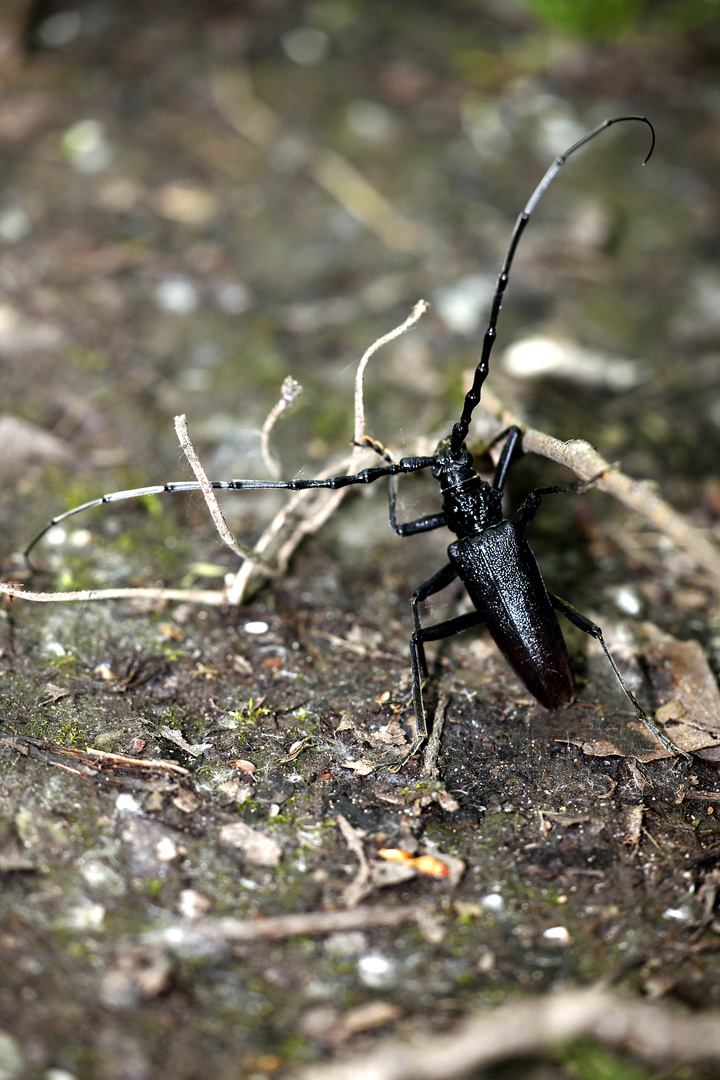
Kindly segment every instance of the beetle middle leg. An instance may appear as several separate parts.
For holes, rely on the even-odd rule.
[[[410,652],[415,730],[412,742],[409,748],[399,761],[392,767],[399,770],[418,750],[428,735],[427,718],[423,694],[423,679],[427,674],[424,646],[425,641],[438,640],[453,636],[482,623],[482,617],[474,611],[429,627],[422,627],[414,632],[410,641]]]
[[[418,750],[428,735],[427,720],[423,694],[423,682],[428,676],[428,671],[424,647],[425,641],[440,640],[455,635],[482,622],[481,616],[475,610],[429,627],[422,627],[420,620],[418,605],[453,582],[458,576],[455,568],[449,562],[415,591],[412,598],[412,606],[415,629],[410,640],[410,655],[412,682],[412,697],[414,712],[415,728],[411,745],[401,759],[392,766],[396,770],[401,768]]]
[[[443,512],[425,515],[410,522],[397,522],[397,484],[394,477],[391,477],[388,488],[389,523],[393,529],[399,536],[403,537],[440,528],[446,526],[446,518]],[[388,449],[377,440],[366,436],[360,445],[370,448],[391,466],[395,466],[395,460]]]

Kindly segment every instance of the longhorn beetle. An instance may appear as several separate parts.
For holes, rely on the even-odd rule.
[[[500,503],[510,467],[521,452],[521,429],[512,426],[498,435],[490,445],[505,439],[491,484],[473,469],[473,459],[464,442],[487,375],[501,306],[518,244],[536,205],[567,159],[608,127],[624,121],[639,121],[649,126],[653,141],[643,165],[653,153],[656,132],[645,116],[620,116],[604,121],[559,156],[548,169],[516,221],[496,285],[480,358],[459,419],[431,456],[414,456],[395,461],[380,443],[366,437],[365,444],[379,454],[385,464],[353,474],[321,479],[215,481],[211,487],[226,490],[340,488],[389,478],[389,518],[391,527],[401,538],[446,526],[457,537],[448,547],[449,562],[415,590],[411,600],[414,625],[410,646],[415,732],[410,747],[394,767],[399,768],[415,754],[428,734],[422,685],[428,674],[424,643],[446,638],[483,622],[507,660],[534,697],[547,709],[568,705],[574,700],[575,686],[567,650],[555,611],[599,642],[616,677],[639,718],[670,752],[683,753],[650,721],[620,672],[606,645],[600,628],[563,599],[549,594],[525,535],[545,495],[560,493],[583,493],[599,479],[534,489],[511,518],[504,519]],[[430,469],[442,491],[442,511],[406,522],[396,520],[397,476]],[[451,584],[457,577],[464,583],[475,610],[426,628],[420,623],[419,604]],[[110,493],[56,516],[26,548],[26,557],[50,528],[74,514],[111,502],[166,492],[190,492],[200,490],[197,481],[181,481]]]

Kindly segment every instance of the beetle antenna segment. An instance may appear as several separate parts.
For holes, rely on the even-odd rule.
[[[467,436],[473,412],[480,400],[481,390],[489,370],[489,357],[496,338],[497,323],[512,264],[519,242],[534,209],[542,196],[568,158],[610,126],[624,121],[637,121],[645,123],[650,129],[652,137],[650,149],[644,160],[643,165],[650,159],[655,145],[655,134],[653,126],[646,117],[630,115],[611,118],[606,120],[575,143],[554,161],[534,191],[515,224],[508,249],[498,278],[492,302],[489,323],[484,336],[481,357],[474,374],[473,385],[466,395],[460,418],[453,427],[450,438],[450,452],[453,457],[458,455]]]

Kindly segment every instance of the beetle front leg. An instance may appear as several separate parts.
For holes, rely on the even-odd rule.
[[[498,441],[507,436],[495,469],[492,485],[495,489],[502,492],[504,488],[510,467],[523,453],[521,444],[522,432],[518,426],[511,426],[498,434],[487,446],[483,447],[484,453]]]
[[[392,528],[399,536],[403,537],[437,529],[446,525],[446,519],[443,512],[423,516],[412,521],[403,523],[397,521],[397,484],[394,476],[389,481],[388,494],[389,521]],[[391,466],[395,464],[394,459],[388,449],[377,440],[365,436],[361,443],[357,444],[368,448],[372,450]],[[424,462],[428,459],[420,458],[419,462]]]
[[[605,642],[601,628],[568,602],[557,596],[551,595],[550,599],[554,607],[579,629],[598,641],[620,685],[633,706],[638,717],[654,737],[674,756],[680,755],[690,761],[690,755],[676,745],[662,732],[658,728],[646,714],[640,705],[628,684],[619,670],[616,663]]]

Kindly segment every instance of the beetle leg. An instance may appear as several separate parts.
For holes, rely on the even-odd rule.
[[[452,564],[448,563],[415,591],[412,598],[413,619],[415,628],[409,643],[412,680],[412,697],[414,712],[414,730],[411,744],[407,752],[393,766],[394,770],[400,769],[417,751],[428,735],[427,720],[422,689],[422,685],[428,674],[424,642],[449,637],[479,623],[481,619],[478,613],[474,611],[430,627],[421,627],[418,605],[429,597],[445,588],[457,578],[457,571]]]
[[[607,470],[603,470],[588,480],[572,483],[539,488],[529,493],[521,505],[513,516],[513,520],[524,529],[531,523],[541,504],[543,496],[551,494],[582,494],[588,491],[600,480]]]
[[[579,629],[598,641],[611,667],[623,690],[633,706],[639,719],[643,722],[652,735],[659,740],[666,750],[675,755],[680,755],[689,760],[691,756],[676,745],[663,733],[659,729],[645,713],[620,671],[605,642],[601,628],[569,603],[558,596],[551,595],[551,601],[554,607]]]
[[[399,536],[403,537],[447,526],[444,513],[437,513],[423,516],[415,520],[403,523],[397,521],[396,507],[397,501],[397,485],[391,477],[388,490],[389,521],[392,528]],[[359,445],[364,446],[372,450],[391,466],[395,464],[394,460],[389,450],[377,440],[365,436]]]
[[[428,672],[422,638],[424,631],[421,625],[418,607],[419,603],[445,588],[457,578],[457,571],[452,563],[448,563],[414,592],[411,603],[415,630],[411,642],[417,639],[416,648],[419,670],[423,679],[427,678]]]
[[[491,448],[493,444],[504,436],[508,436],[506,440],[497,463],[492,484],[493,488],[499,491],[503,491],[510,467],[518,457],[522,455],[522,449],[521,445],[522,435],[521,429],[516,426],[511,426],[497,436],[484,450]]]
[[[416,753],[428,735],[427,719],[422,690],[423,676],[427,674],[424,650],[424,641],[445,639],[483,622],[478,612],[473,611],[438,624],[424,628],[419,626],[413,634],[410,641],[410,656],[412,676],[412,690],[415,721],[415,731],[411,745],[400,760],[393,765],[393,770],[397,771]]]
[[[395,478],[391,478],[388,489],[389,522],[394,531],[401,537],[412,535],[446,526],[446,520],[444,512],[429,514],[408,522],[403,523],[397,521],[396,513],[397,485]]]

